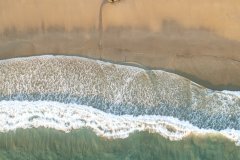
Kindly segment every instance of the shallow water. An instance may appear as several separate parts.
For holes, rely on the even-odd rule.
[[[97,159],[102,160],[114,160],[118,159],[135,160],[158,160],[189,160],[235,160],[240,159],[239,147],[236,147],[233,142],[231,142],[222,137],[211,136],[199,137],[191,136],[181,141],[170,141],[157,134],[150,134],[146,132],[135,133],[130,135],[130,137],[123,139],[109,140],[96,136],[92,131],[87,129],[75,130],[69,133],[65,133],[51,129],[37,128],[39,129],[18,129],[14,132],[4,133],[0,133],[0,155],[1,159],[12,160],[16,159],[20,160],[32,159],[30,160],[48,159],[57,160],[76,159],[93,160]]]

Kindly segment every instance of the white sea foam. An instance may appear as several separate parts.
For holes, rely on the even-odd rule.
[[[152,107],[157,106],[169,106],[180,107],[187,106],[193,109],[202,110],[209,112],[212,114],[218,114],[220,109],[222,114],[233,114],[225,111],[231,110],[235,113],[239,111],[240,105],[238,104],[240,96],[236,97],[237,92],[229,92],[227,91],[219,92],[207,89],[189,80],[178,75],[160,70],[145,70],[137,67],[127,66],[85,58],[73,56],[55,56],[48,55],[44,56],[40,56],[17,58],[0,61],[1,70],[0,71],[0,97],[10,97],[15,94],[20,95],[29,95],[37,93],[45,95],[54,93],[55,94],[67,94],[74,97],[100,97],[101,99],[109,104],[116,105],[128,104],[132,106],[138,106],[136,105]],[[226,103],[218,103],[223,101]]]
[[[200,129],[185,121],[181,121],[172,117],[147,115],[134,117],[130,115],[125,115],[119,116],[106,113],[88,106],[73,104],[66,104],[57,102],[45,101],[35,101],[31,102],[27,101],[0,101],[0,132],[6,132],[14,130],[18,128],[36,128],[40,127],[51,128],[69,133],[71,130],[78,129],[85,127],[92,129],[98,136],[100,136],[111,139],[121,138],[125,138],[135,131],[148,131],[152,133],[158,133],[164,137],[173,140],[180,140],[192,134],[198,135],[215,134],[222,135],[236,143],[236,145],[240,145],[240,131],[228,129],[219,131]]]
[[[239,97],[240,97],[240,91],[232,91],[224,90],[221,92],[229,95],[233,95]]]
[[[217,133],[223,134],[236,142],[239,141],[239,132],[234,130],[226,130],[229,128],[239,129],[240,119],[240,96],[239,92],[222,91],[216,91],[208,89],[178,75],[159,70],[145,70],[137,67],[127,66],[72,56],[35,56],[37,57],[18,58],[0,61],[0,100],[43,100],[39,105],[38,102],[0,102],[2,111],[7,105],[15,113],[23,116],[18,116],[18,121],[14,118],[14,122],[11,126],[11,119],[0,122],[2,127],[2,131],[14,129],[19,125],[23,127],[37,127],[42,125],[46,121],[45,127],[50,127],[66,131],[76,128],[89,127],[93,129],[98,135],[102,135],[109,138],[123,138],[134,131],[148,130],[159,133],[168,138],[174,140],[180,139],[192,133],[207,133],[216,131],[205,130],[201,130],[188,123],[184,123],[168,117],[154,116],[145,116],[139,117],[107,115],[107,114],[98,110],[89,107],[71,104],[59,104],[45,101],[57,101],[66,103],[87,104],[106,112],[110,112],[114,114],[158,114],[171,115],[177,118],[186,120],[199,127],[216,129],[216,130],[227,129]],[[97,117],[115,117],[107,120],[103,118],[97,122],[93,121],[96,126],[85,120],[72,120],[70,115],[67,119],[65,113],[59,124],[55,120],[60,118],[55,116],[61,113],[63,108],[57,108],[58,105],[68,108],[66,112],[71,111],[71,108],[80,112],[84,110],[98,112]],[[42,118],[38,108],[41,108],[48,113],[48,117]],[[58,113],[51,115],[52,108],[55,108]],[[20,121],[24,116],[28,116],[24,122]],[[32,116],[33,121],[27,122],[27,119]],[[36,115],[27,114],[28,110]],[[5,108],[7,117],[11,117]],[[1,119],[5,115],[1,113]],[[117,126],[116,131],[113,126]],[[176,132],[171,132],[171,130],[176,130]],[[150,124],[146,123],[141,121],[149,122]]]

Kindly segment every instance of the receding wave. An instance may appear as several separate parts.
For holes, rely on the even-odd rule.
[[[86,109],[86,106],[91,106],[96,109],[95,111],[104,115],[108,113],[110,117],[113,116],[118,119],[130,117],[135,117],[127,119],[132,125],[136,125],[134,130],[140,130],[135,122],[135,118],[140,121],[145,121],[155,123],[149,126],[149,131],[153,130],[171,139],[180,139],[178,137],[183,137],[193,132],[201,130],[212,131],[220,133],[224,133],[236,142],[238,141],[238,131],[240,128],[240,99],[239,92],[219,91],[214,91],[206,88],[178,75],[159,70],[147,70],[135,67],[121,65],[78,57],[62,56],[38,56],[40,57],[19,58],[0,61],[0,97],[2,108],[12,106],[12,111],[15,107],[17,114],[19,106],[24,111],[23,104],[30,112],[42,106],[36,103],[41,100],[43,109],[45,103],[53,103],[50,106],[54,109],[54,101],[66,105],[64,108],[68,114],[67,110],[76,105]],[[117,137],[126,136],[131,131],[123,127],[126,131],[115,134],[98,132],[96,133]],[[119,129],[127,121],[120,121],[115,125]],[[3,131],[8,129],[3,129],[5,125],[1,121],[1,127]],[[6,109],[6,114],[11,117],[10,112]],[[175,117],[174,122],[167,117]],[[35,127],[43,123],[35,124],[30,123]],[[50,124],[55,123],[53,116]],[[18,125],[13,124],[12,127],[16,129]],[[57,123],[52,127],[57,129]],[[173,129],[178,132],[169,132]],[[170,131],[167,124],[170,123]],[[5,126],[11,128],[11,124]],[[14,104],[14,107],[9,104]],[[105,121],[100,122],[105,124]],[[68,130],[68,127],[63,130]],[[37,107],[31,107],[36,105]]]

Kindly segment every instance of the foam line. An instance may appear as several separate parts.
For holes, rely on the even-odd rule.
[[[192,134],[199,135],[213,134],[225,136],[236,143],[236,145],[240,145],[240,132],[235,130],[228,129],[220,131],[201,129],[198,128],[186,121],[181,121],[176,118],[164,116],[148,115],[135,117],[131,115],[123,115],[121,116],[110,114],[88,106],[73,104],[66,104],[57,102],[43,101],[37,101],[33,102],[25,101],[0,101],[0,132],[6,132],[22,128],[24,129],[29,128],[36,128],[40,127],[51,128],[67,132],[85,127],[92,129],[97,135],[110,139],[125,138],[130,134],[137,131],[148,131],[152,133],[158,133],[162,136],[171,140],[180,140]]]

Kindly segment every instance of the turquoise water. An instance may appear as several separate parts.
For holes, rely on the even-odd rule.
[[[18,129],[14,132],[4,133],[0,133],[0,158],[3,160],[43,160],[47,159],[52,160],[116,160],[116,159],[123,160],[236,160],[240,159],[240,147],[235,146],[235,144],[222,137],[210,135],[202,137],[193,137],[191,136],[181,141],[170,141],[157,134],[152,134],[145,132],[131,134],[128,138],[122,139],[108,140],[104,138],[98,137],[90,130],[86,129],[77,130],[67,133],[50,129],[39,128],[37,129]]]

